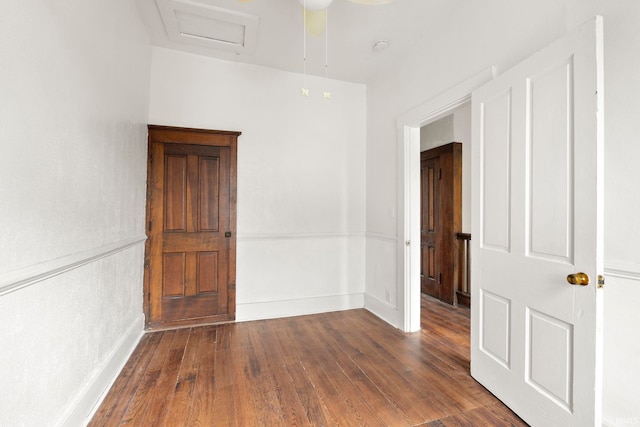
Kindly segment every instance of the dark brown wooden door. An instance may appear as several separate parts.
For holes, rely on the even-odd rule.
[[[440,196],[439,179],[440,169],[438,156],[421,160],[421,292],[440,299],[439,272],[439,251],[437,250],[441,239],[440,220]]]
[[[148,237],[146,271],[147,296],[146,307],[148,328],[174,327],[233,320],[235,316],[235,206],[236,142],[238,133],[149,126],[149,148]]]
[[[452,305],[455,301],[455,286],[458,280],[459,244],[456,235],[461,231],[462,205],[461,201],[462,183],[462,147],[460,143],[451,143],[421,153],[421,266],[422,272],[421,291]]]

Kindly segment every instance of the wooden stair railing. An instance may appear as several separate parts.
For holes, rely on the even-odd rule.
[[[469,308],[470,304],[470,246],[471,234],[467,233],[457,233],[456,236],[459,246],[459,260],[458,265],[456,294],[457,300],[457,304]]]

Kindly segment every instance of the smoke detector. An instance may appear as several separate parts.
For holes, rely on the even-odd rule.
[[[374,43],[373,48],[374,51],[377,52],[381,51],[388,47],[389,43],[387,40],[379,40]]]

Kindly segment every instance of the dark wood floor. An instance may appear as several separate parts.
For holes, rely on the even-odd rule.
[[[469,376],[469,312],[423,296],[422,305],[422,331],[414,334],[403,334],[363,309],[316,315],[149,333],[145,335],[94,417],[89,426],[308,426],[312,425],[325,426],[526,426],[519,418]]]

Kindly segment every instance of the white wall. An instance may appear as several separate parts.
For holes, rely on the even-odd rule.
[[[452,113],[448,115],[424,126],[420,127],[420,152],[424,151],[450,143],[454,141],[454,117]]]
[[[605,410],[604,425],[609,426],[640,426],[640,410],[637,406],[640,402],[638,379],[639,379],[638,358],[640,354],[640,341],[635,330],[639,320],[636,294],[640,285],[640,274],[618,274],[609,272],[606,279],[605,308],[605,332],[604,336],[605,356],[605,368],[603,402]]]
[[[364,278],[366,91],[364,85],[306,77],[311,96],[301,97],[302,75],[244,64],[236,64],[160,48],[153,48],[150,120],[154,124],[239,131],[238,156],[237,320],[246,320],[295,315],[363,306]],[[332,92],[332,100],[324,100],[320,94],[326,88]]]
[[[400,256],[386,256],[391,253],[401,254],[403,250],[398,241],[396,212],[399,208],[397,141],[395,120],[408,111],[483,70],[495,65],[500,73],[598,13],[605,17],[605,119],[606,157],[605,260],[608,272],[615,271],[634,278],[608,281],[607,288],[617,287],[605,295],[605,421],[611,425],[629,425],[628,419],[640,424],[640,395],[637,388],[640,366],[627,363],[640,357],[636,346],[625,346],[623,351],[612,343],[639,339],[634,326],[640,322],[640,311],[628,309],[629,302],[640,300],[638,280],[640,269],[640,251],[632,249],[640,238],[640,196],[633,189],[640,183],[634,165],[640,156],[640,122],[636,119],[640,111],[640,82],[636,72],[640,67],[640,26],[636,25],[640,12],[640,3],[633,0],[554,0],[534,1],[485,0],[466,4],[464,8],[452,8],[451,16],[445,16],[415,43],[416,52],[398,63],[395,72],[379,76],[368,85],[367,220],[367,236],[386,236],[384,245],[373,239],[367,240],[367,304],[371,303],[379,314],[391,313],[401,307],[396,299],[386,303],[388,310],[379,310],[379,304],[385,295],[400,295],[402,283],[398,280],[376,280],[376,271],[398,272]],[[387,320],[399,326],[401,316],[389,316]],[[618,307],[625,307],[625,322],[621,321]],[[440,40],[434,47],[432,40]]]
[[[141,286],[144,228],[146,133],[150,56],[150,47],[133,3],[126,0],[101,1],[71,0],[63,2],[4,2],[0,28],[0,223],[0,325],[0,426],[80,425],[118,372],[141,335],[143,327]]]

